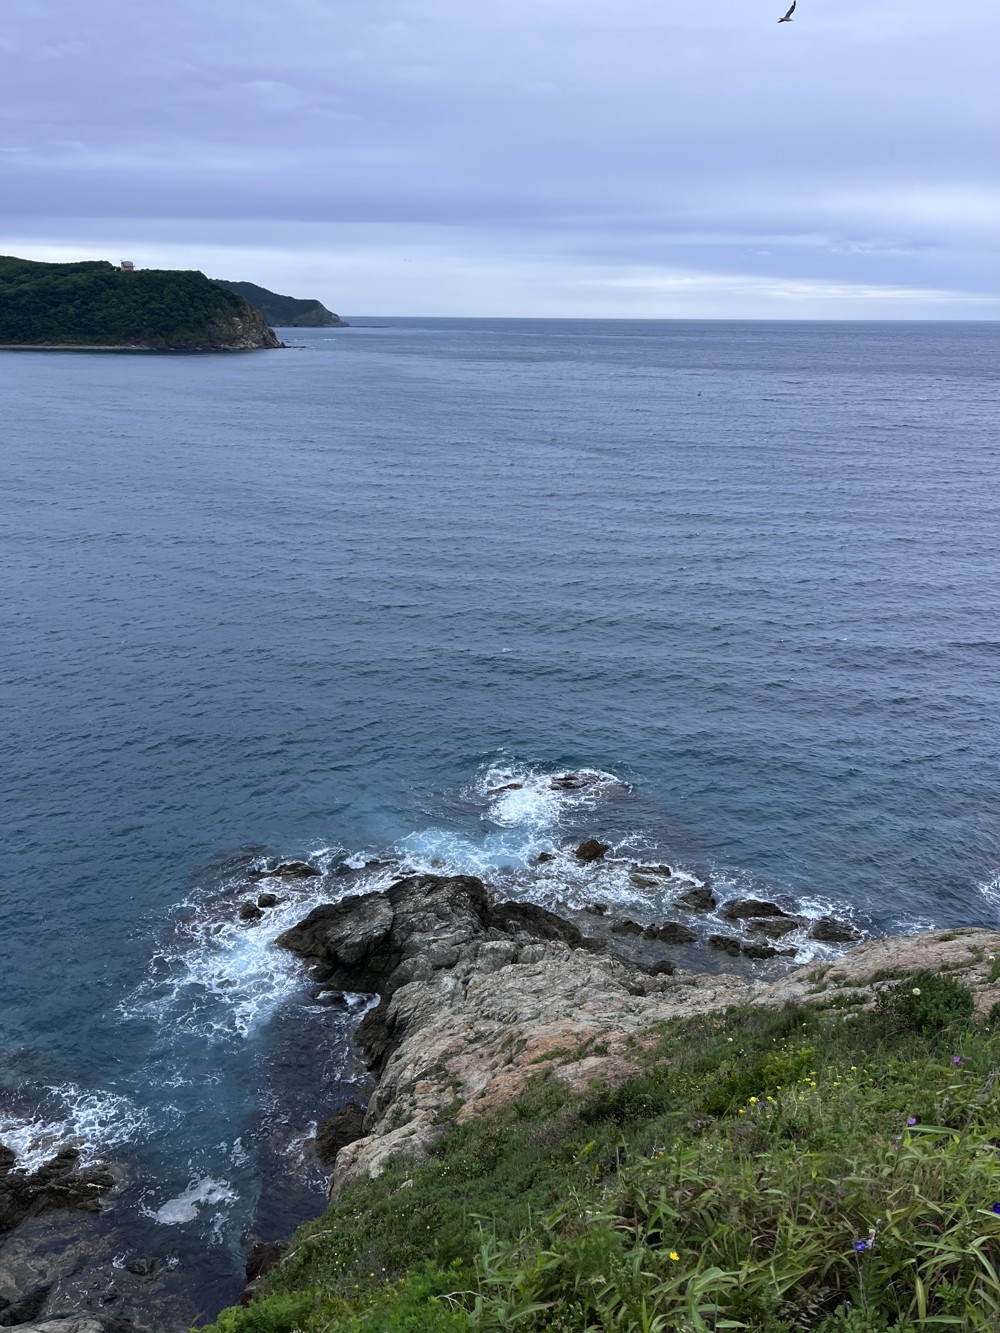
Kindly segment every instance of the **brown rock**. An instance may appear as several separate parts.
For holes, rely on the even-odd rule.
[[[273,893],[267,892],[259,895],[256,901],[257,908],[266,909],[279,905],[281,901],[277,895]]]
[[[253,902],[247,901],[240,905],[238,914],[240,920],[248,923],[257,921],[262,918],[263,913],[258,905]]]
[[[575,850],[576,858],[585,863],[590,863],[604,858],[605,854],[609,849],[610,845],[595,838],[589,838],[580,843]]]
[[[322,1163],[332,1166],[342,1148],[363,1137],[366,1108],[356,1101],[351,1100],[331,1117],[319,1126],[316,1133],[315,1148],[317,1156]]]
[[[752,934],[774,939],[780,938],[789,933],[799,928],[803,922],[799,919],[788,917],[780,918],[759,918],[750,920],[747,924],[747,931]]]
[[[320,870],[308,863],[300,860],[291,860],[279,864],[275,869],[269,872],[271,876],[290,880],[314,877],[321,875]]]
[[[673,875],[673,868],[667,864],[641,865],[635,864],[632,868],[632,873],[644,876],[653,876],[659,878],[671,878]]]

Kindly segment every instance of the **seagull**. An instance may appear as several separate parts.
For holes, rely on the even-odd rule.
[[[783,17],[777,21],[781,23],[792,21],[792,16],[796,8],[797,0],[793,0],[791,6]]]

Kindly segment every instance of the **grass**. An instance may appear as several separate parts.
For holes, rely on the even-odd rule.
[[[950,978],[924,974],[890,989],[873,1012],[824,1014],[809,1007],[740,1010],[670,1024],[653,1034],[643,1071],[628,1083],[573,1098],[542,1069],[517,1104],[498,1116],[446,1129],[429,1163],[395,1162],[379,1180],[358,1182],[322,1217],[302,1230],[261,1302],[221,1314],[214,1333],[434,1333],[468,1329],[687,1333],[743,1328],[754,1333],[906,1333],[918,1329],[1000,1330],[1000,1033],[972,1021],[969,993]]]

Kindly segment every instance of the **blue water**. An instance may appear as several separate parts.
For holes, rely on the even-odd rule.
[[[8,1051],[6,1135],[26,1145],[46,1117],[138,1154],[133,1202],[154,1244],[179,1247],[197,1233],[236,1257],[244,1229],[288,1224],[317,1206],[319,1176],[302,1164],[299,1195],[269,1193],[263,1156],[298,1160],[297,1136],[359,1076],[338,1041],[323,1070],[292,1088],[303,1025],[350,1025],[312,1007],[297,972],[258,934],[232,926],[224,904],[253,855],[399,855],[494,874],[548,902],[587,897],[567,867],[534,886],[527,868],[536,852],[588,831],[607,836],[627,857],[668,856],[728,891],[762,886],[816,912],[832,904],[875,932],[933,923],[996,924],[1000,915],[1000,325],[358,320],[350,330],[289,331],[295,351],[213,357],[0,353],[0,449],[3,959],[0,1046]],[[548,775],[583,766],[603,775],[585,798],[552,798]],[[205,1196],[189,1222],[163,1222],[158,1211],[191,1187]],[[526,787],[496,803],[496,774],[514,774]],[[624,880],[600,888],[629,905]]]

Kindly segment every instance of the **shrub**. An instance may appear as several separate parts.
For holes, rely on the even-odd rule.
[[[903,981],[881,992],[874,1008],[875,1019],[893,1031],[927,1035],[942,1032],[950,1027],[968,1024],[974,1011],[974,999],[969,989],[948,976],[922,970],[912,974]]]

